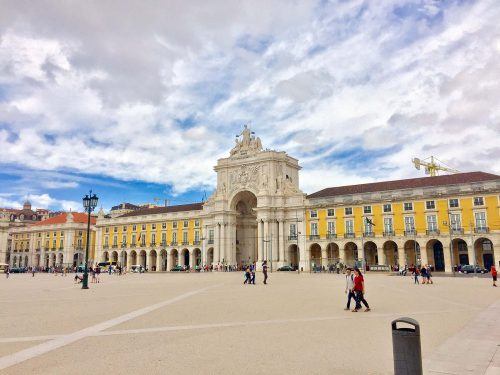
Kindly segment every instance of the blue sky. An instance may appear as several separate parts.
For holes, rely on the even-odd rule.
[[[29,3],[11,0],[0,2],[0,207],[19,207],[28,196],[36,207],[80,210],[82,196],[90,187],[99,194],[104,209],[121,202],[144,203],[168,199],[170,204],[193,202],[212,192],[216,181],[213,167],[219,157],[227,156],[236,135],[246,123],[261,137],[264,147],[285,151],[299,159],[302,167],[300,186],[308,193],[330,186],[420,176],[411,163],[411,157],[435,156],[461,171],[480,170],[500,174],[500,109],[497,102],[500,94],[500,4],[496,1],[387,0],[379,2],[358,0],[346,1],[165,1],[162,6],[142,1],[62,3],[54,0]]]

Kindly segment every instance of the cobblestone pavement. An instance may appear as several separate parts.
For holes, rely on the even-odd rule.
[[[231,374],[327,374],[391,374],[393,366],[390,322],[397,317],[406,316],[415,318],[421,325],[422,347],[426,368],[434,374],[446,369],[443,362],[462,363],[465,359],[464,353],[480,353],[471,357],[472,371],[463,373],[491,374],[498,365],[498,352],[492,348],[499,343],[499,321],[500,288],[491,288],[490,279],[438,277],[433,285],[414,285],[411,277],[391,277],[381,274],[366,274],[367,299],[373,311],[354,313],[345,311],[344,279],[342,275],[322,274],[280,274],[275,272],[270,275],[270,285],[263,285],[257,276],[258,285],[242,285],[242,273],[160,274],[129,274],[122,277],[103,275],[101,284],[90,284],[90,289],[85,291],[73,283],[71,275],[66,277],[38,274],[33,278],[25,274],[16,274],[7,279],[0,277],[0,374],[84,374],[90,371],[114,373]]]

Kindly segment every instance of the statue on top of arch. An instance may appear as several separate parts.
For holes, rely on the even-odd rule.
[[[251,132],[247,125],[244,125],[244,129],[240,134],[236,136],[235,142],[235,146],[231,149],[230,154],[231,156],[238,155],[246,156],[247,155],[256,153],[262,150],[262,144],[260,138],[254,136],[254,132]]]

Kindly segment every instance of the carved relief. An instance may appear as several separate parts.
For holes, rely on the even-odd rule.
[[[246,124],[243,131],[239,134],[235,140],[235,146],[231,149],[230,153],[231,157],[243,156],[244,157],[258,153],[262,150],[262,145],[261,141],[259,137],[255,137]]]
[[[237,189],[249,188],[253,188],[255,191],[258,187],[259,181],[260,166],[246,166],[244,165],[230,172],[230,193]]]

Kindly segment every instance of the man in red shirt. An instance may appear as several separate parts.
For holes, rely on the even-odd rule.
[[[365,306],[365,312],[371,311],[367,301],[365,300],[364,296],[365,290],[364,283],[364,279],[359,269],[355,267],[354,271],[355,275],[354,280],[354,288],[353,288],[355,295],[356,305],[355,309],[352,310],[352,312],[356,312],[361,309],[361,304],[362,302]]]
[[[496,283],[497,279],[497,271],[494,265],[492,265],[491,268],[491,273],[493,281],[493,286],[496,287],[497,287]]]

